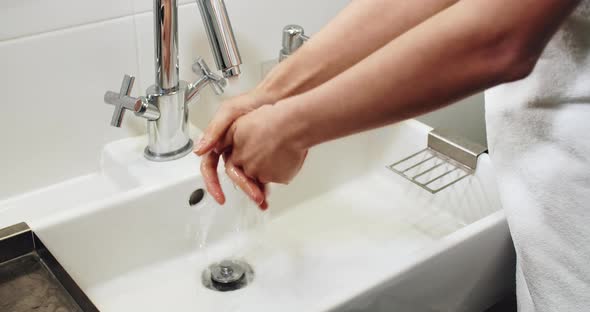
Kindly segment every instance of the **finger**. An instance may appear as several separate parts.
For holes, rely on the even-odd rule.
[[[237,128],[236,123],[237,122],[234,122],[225,133],[217,142],[214,149],[217,153],[222,154],[230,148],[234,143],[234,135]]]
[[[267,183],[266,183],[259,181],[260,184],[264,187],[263,190],[266,198],[268,198],[271,194],[271,189],[269,184]]]
[[[225,163],[226,169],[226,173],[235,184],[249,197],[258,205],[261,205],[265,200],[264,192],[260,188],[257,182],[247,177],[242,170],[238,167],[229,159]]]
[[[255,180],[248,177],[243,170],[240,169],[235,163],[231,162],[230,167],[234,167],[238,169],[238,171],[242,172],[245,178],[250,180],[257,185],[263,195],[264,199],[262,203],[258,204],[259,207],[264,211],[268,209],[269,205],[266,198],[268,197],[269,192],[269,188],[268,188],[266,183],[263,183],[258,180]],[[230,162],[231,150],[227,149],[226,150],[222,155],[225,163]],[[255,202],[257,201],[253,199]],[[227,171],[227,166],[226,169]]]
[[[257,183],[260,189],[264,195],[265,199],[264,200],[261,204],[259,204],[260,209],[264,211],[268,209],[269,206],[267,198],[269,193],[267,185],[258,181],[257,182]]]
[[[223,205],[225,202],[225,196],[221,187],[218,176],[217,169],[218,164],[220,155],[213,152],[211,152],[202,157],[200,169],[204,179],[207,190],[219,204]]]
[[[222,106],[215,115],[207,127],[202,137],[198,143],[195,149],[195,153],[200,156],[201,156],[210,151],[214,148],[218,141],[225,133],[228,128],[232,123],[239,115],[236,110]]]
[[[267,198],[270,191],[269,190],[266,183],[264,183],[257,179],[256,180],[251,178],[246,174],[245,173],[243,169],[241,169],[242,172],[246,178],[250,180],[257,185],[259,190],[262,192],[264,199],[262,203],[258,204],[258,205],[263,211],[267,210],[269,206],[268,203]],[[228,162],[231,155],[231,152],[228,151],[223,154],[223,158],[225,162]],[[231,165],[239,169],[240,169],[233,161]]]

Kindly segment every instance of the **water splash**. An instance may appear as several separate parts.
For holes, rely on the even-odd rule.
[[[224,240],[230,242],[232,251],[227,257],[241,258],[245,253],[247,249],[251,249],[253,245],[261,244],[259,235],[252,235],[253,229],[260,229],[265,227],[269,219],[269,215],[261,210],[236,186],[231,181],[228,177],[223,175],[219,178],[226,195],[226,203],[222,206],[218,205],[211,196],[206,196],[200,204],[193,207],[190,223],[190,235],[194,238],[195,244],[195,249],[206,252],[207,248],[212,245],[217,241]]]

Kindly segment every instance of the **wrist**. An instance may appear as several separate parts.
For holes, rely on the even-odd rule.
[[[275,107],[273,122],[274,133],[280,136],[283,141],[288,142],[297,150],[306,150],[314,146],[313,136],[311,118],[306,117],[303,108],[297,104],[297,99],[295,96],[290,98],[279,101]]]
[[[259,94],[263,94],[264,96],[274,99],[273,104],[277,102],[286,97],[286,93],[279,85],[275,80],[270,78],[272,71],[261,81],[258,84],[253,91]]]
[[[310,89],[319,84],[321,77],[320,73],[325,71],[325,64],[318,64],[311,61],[304,57],[291,56],[282,62],[274,67],[258,85],[256,88],[261,92],[271,95],[275,100],[275,102],[300,94]],[[300,48],[304,49],[305,47]]]
[[[277,103],[280,99],[278,95],[275,90],[263,88],[259,86],[258,86],[250,91],[249,90],[249,95],[254,98],[255,102],[261,104],[259,105],[273,104]]]

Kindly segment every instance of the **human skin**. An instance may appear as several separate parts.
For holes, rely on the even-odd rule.
[[[394,33],[390,41],[384,36],[374,35],[372,49],[364,49],[366,54],[351,52],[350,58],[355,64],[347,68],[336,61],[323,63],[317,60],[330,54],[324,51],[354,50],[359,46],[336,40],[331,46],[322,44],[331,36],[317,37],[311,40],[305,53],[297,53],[283,66],[278,66],[271,77],[263,82],[256,92],[283,95],[263,97],[246,112],[234,118],[214,119],[206,131],[197,153],[201,155],[210,152],[204,159],[201,167],[208,189],[218,202],[223,203],[223,195],[217,177],[215,157],[224,152],[228,175],[256,202],[266,208],[263,185],[272,182],[287,184],[299,171],[309,148],[327,141],[411,118],[442,107],[462,98],[495,85],[524,78],[530,73],[547,43],[563,21],[580,1],[570,0],[465,0],[459,1],[429,1],[436,9],[424,10],[420,1],[410,1],[423,9],[422,15],[405,24],[407,28]],[[403,1],[380,1],[378,13],[397,10]],[[288,72],[289,66],[297,63],[308,64],[311,73]],[[362,22],[352,18],[361,16],[352,12],[339,16],[341,24]],[[272,88],[273,79],[284,82],[278,87]],[[375,27],[376,34],[387,27]],[[425,11],[432,12],[432,16],[426,16]],[[405,10],[413,7],[405,4]],[[371,21],[380,19],[372,16]],[[329,47],[337,50],[324,50]]]
[[[457,0],[394,1],[390,0],[357,0],[352,2],[296,53],[274,68],[256,88],[242,95],[224,102],[205,131],[195,150],[196,154],[203,157],[201,164],[201,170],[205,178],[207,190],[219,203],[224,204],[225,198],[219,183],[217,168],[222,149],[219,145],[216,151],[216,146],[234,121],[240,117],[266,104],[273,104],[285,98],[302,93],[320,85],[347,69],[408,30],[444,9],[457,2]],[[264,206],[264,194],[261,190],[263,185],[251,179],[246,179],[243,171],[230,160],[225,163],[228,176],[256,202]],[[352,50],[349,46],[355,46]]]

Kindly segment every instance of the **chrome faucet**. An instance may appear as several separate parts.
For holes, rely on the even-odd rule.
[[[280,63],[292,54],[298,49],[307,41],[309,40],[309,37],[304,34],[304,28],[298,25],[288,25],[283,28],[282,44],[282,48],[280,52],[279,59]]]
[[[193,143],[189,136],[188,125],[188,103],[205,87],[209,85],[217,95],[222,94],[227,83],[226,78],[237,77],[240,73],[241,59],[225,5],[224,0],[197,0],[217,67],[223,73],[223,77],[212,72],[203,59],[198,58],[191,69],[201,78],[192,83],[179,80],[177,0],[154,0],[155,69],[156,84],[148,88],[146,96],[134,97],[130,96],[134,81],[134,77],[125,74],[120,92],[106,91],[104,98],[105,103],[116,106],[110,125],[120,127],[126,110],[133,111],[135,115],[147,119],[148,145],[143,152],[147,159],[155,161],[166,161],[180,158],[192,151]]]

